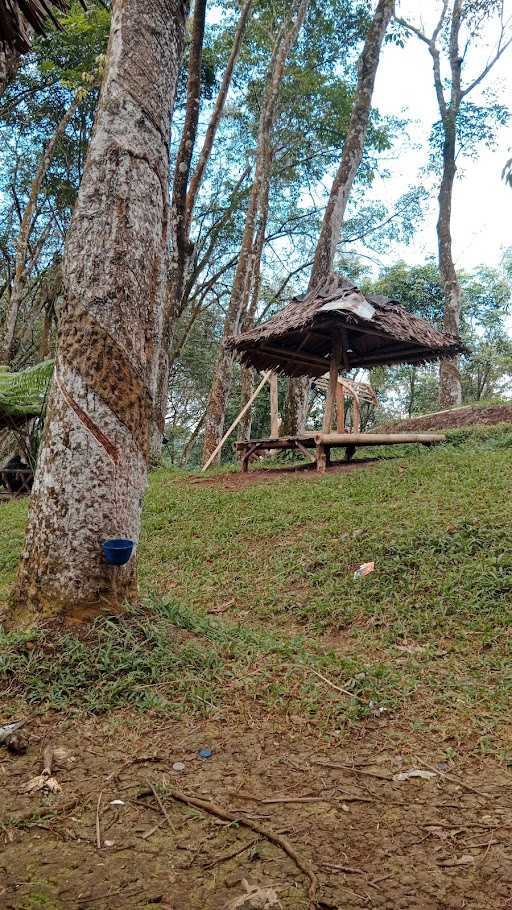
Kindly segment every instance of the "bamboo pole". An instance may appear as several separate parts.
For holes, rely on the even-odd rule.
[[[224,444],[254,401],[267,381],[269,381],[272,374],[272,370],[268,370],[264,375],[259,385],[226,432],[220,442],[214,450],[203,467],[202,472],[206,471],[221,450]]]
[[[427,433],[326,433],[321,432],[314,435],[316,444],[327,444],[340,446],[349,445],[398,445],[404,443],[432,444],[444,442],[446,438],[445,434]]]

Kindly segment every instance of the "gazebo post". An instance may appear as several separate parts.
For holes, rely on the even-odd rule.
[[[336,387],[336,425],[338,433],[343,433],[345,430],[345,388],[338,380]]]
[[[330,363],[329,384],[325,406],[323,424],[323,433],[330,433],[332,428],[333,418],[337,392],[338,378],[339,371],[342,360],[342,338],[340,334],[333,336]]]
[[[280,431],[280,421],[278,403],[278,380],[277,373],[272,372],[269,382],[270,388],[270,409],[271,423],[270,434],[272,438],[278,438]]]

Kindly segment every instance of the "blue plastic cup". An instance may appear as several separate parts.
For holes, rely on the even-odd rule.
[[[102,544],[103,553],[105,561],[109,564],[118,566],[126,564],[130,560],[134,547],[134,541],[130,539],[120,538],[106,540]]]

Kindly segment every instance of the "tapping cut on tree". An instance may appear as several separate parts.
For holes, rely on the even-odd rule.
[[[142,498],[146,484],[150,436],[156,393],[168,239],[168,160],[170,120],[182,51],[187,3],[182,0],[154,0],[150,7],[144,0],[127,0],[114,4],[105,74],[85,169],[66,245],[63,266],[64,299],[60,321],[54,384],[50,396],[42,448],[37,469],[25,543],[11,608],[11,622],[19,625],[56,613],[85,617],[137,597],[135,560],[113,571],[102,558],[102,542],[116,536],[138,541]]]

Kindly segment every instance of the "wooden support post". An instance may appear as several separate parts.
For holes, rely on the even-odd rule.
[[[338,380],[336,387],[336,427],[338,433],[343,433],[345,430],[345,389]]]
[[[353,399],[352,408],[352,432],[356,433],[360,432],[361,419],[360,410],[360,403],[357,397],[354,395]]]
[[[271,423],[270,434],[273,439],[279,437],[280,429],[280,423],[281,423],[279,415],[278,398],[278,379],[277,375],[274,371],[270,377],[269,383],[270,385],[270,407]]]
[[[326,469],[326,451],[325,447],[322,443],[316,444],[316,466],[317,472],[321,473],[325,473]]]
[[[332,427],[336,397],[336,390],[338,382],[338,375],[342,358],[342,340],[339,334],[333,337],[330,363],[329,380],[329,384],[325,406],[323,425],[323,432],[328,433],[331,431]]]

